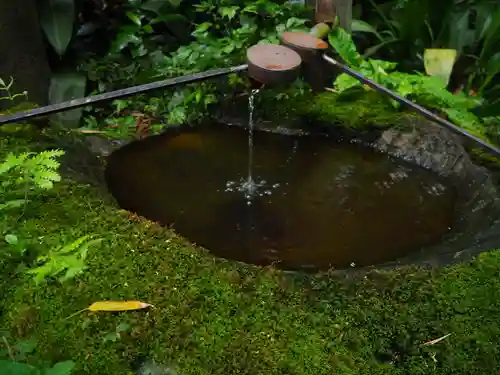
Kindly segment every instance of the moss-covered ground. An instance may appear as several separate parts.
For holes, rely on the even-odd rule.
[[[0,277],[1,307],[0,324],[3,334],[11,344],[23,339],[36,339],[38,344],[29,362],[71,360],[77,363],[75,374],[132,374],[131,365],[138,357],[146,357],[165,365],[178,368],[184,374],[266,374],[309,374],[313,375],[366,374],[500,374],[500,252],[484,253],[470,263],[439,269],[405,268],[346,278],[329,275],[293,275],[270,269],[262,269],[217,259],[156,224],[121,211],[102,187],[83,183],[69,174],[51,192],[33,199],[20,219],[21,211],[1,216],[0,223],[1,234],[14,233],[40,250],[67,243],[87,234],[104,239],[101,244],[90,249],[87,269],[81,276],[62,284],[52,279],[37,286],[28,278],[14,272],[14,267],[3,262]],[[67,318],[97,300],[140,300],[155,305],[153,309],[124,313],[83,313]],[[433,345],[422,344],[448,334],[452,335]],[[0,250],[5,251],[6,245],[0,239]],[[116,336],[117,327],[124,331]]]

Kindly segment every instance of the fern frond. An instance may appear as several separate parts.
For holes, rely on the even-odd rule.
[[[56,253],[61,254],[68,254],[77,250],[88,240],[90,236],[86,235],[79,238],[73,242],[64,246],[64,247],[55,250]]]
[[[44,165],[48,166],[54,162],[56,158],[61,156],[65,154],[63,150],[55,149],[57,150],[51,150],[43,151],[37,154],[34,158],[37,162],[37,164]]]
[[[46,190],[53,188],[53,183],[61,180],[60,174],[56,171],[51,170],[47,169],[40,169],[35,171],[34,170],[33,178],[33,182],[39,187]]]
[[[4,174],[15,168],[23,165],[33,153],[28,152],[17,155],[10,153],[8,154],[4,162],[0,164],[0,175]]]
[[[33,279],[37,285],[39,284],[47,278],[57,276],[64,272],[66,273],[63,276],[59,277],[59,281],[63,282],[80,274],[87,268],[85,262],[87,255],[88,248],[101,242],[101,239],[89,240],[90,236],[86,235],[79,238],[71,243],[52,251],[46,256],[40,256],[37,260],[41,265],[35,268],[25,271],[29,274],[33,275]]]
[[[21,190],[23,195],[33,188],[37,188],[47,190],[53,188],[54,182],[60,181],[61,177],[58,171],[60,163],[56,158],[64,154],[64,150],[52,150],[41,152],[37,154],[30,152],[23,153],[17,155],[12,153],[8,154],[3,163],[0,163],[0,193],[9,191],[9,193]],[[18,200],[5,202],[0,204],[0,210],[22,206],[19,202],[26,203],[23,198]]]

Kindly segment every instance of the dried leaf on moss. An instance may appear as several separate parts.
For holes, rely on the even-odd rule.
[[[88,311],[94,311],[92,312],[103,311],[123,311],[138,310],[148,308],[153,306],[150,304],[138,301],[100,301],[94,303],[89,306]]]

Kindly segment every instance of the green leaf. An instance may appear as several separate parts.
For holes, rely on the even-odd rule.
[[[30,155],[26,153],[19,156],[16,155],[12,153],[9,153],[3,163],[0,163],[0,175],[4,174],[8,172],[15,167],[22,163],[21,157],[24,157],[24,160]]]
[[[226,17],[230,19],[230,20],[234,18],[239,8],[240,7],[234,6],[230,6],[232,7],[223,7],[219,9],[219,11],[220,15],[224,18]]]
[[[138,48],[132,48],[131,51],[132,56],[136,58],[139,57],[145,56],[148,52],[144,45],[142,44],[141,44],[136,47]]]
[[[53,182],[58,182],[62,179],[58,172],[49,170],[42,170],[37,172],[34,176],[34,181],[37,186],[42,189],[49,190],[53,188]]]
[[[140,9],[150,11],[154,13],[159,16],[163,16],[164,15],[173,8],[178,8],[182,0],[148,0],[143,3],[140,7]]]
[[[472,113],[466,109],[458,108],[446,108],[442,110],[448,115],[448,117],[450,120],[469,132],[481,138],[484,138],[484,129],[480,126],[480,122],[478,118]]]
[[[128,30],[122,32],[118,34],[116,38],[113,42],[111,49],[113,53],[118,53],[120,52],[130,44],[137,44],[135,45],[142,43],[142,39],[133,33]],[[138,28],[137,31],[139,31]]]
[[[186,107],[182,106],[178,106],[173,109],[173,110],[169,112],[168,117],[168,123],[174,125],[179,125],[183,124],[186,120],[187,118]]]
[[[16,235],[12,234],[7,234],[5,237],[5,241],[10,245],[17,245],[18,243],[18,237]]]
[[[180,6],[180,5],[183,0],[167,0],[172,6],[176,8]]]
[[[202,33],[207,31],[212,25],[213,24],[209,22],[205,22],[201,24],[199,24],[196,28],[196,33]]]
[[[115,113],[119,114],[121,112],[125,109],[128,108],[131,103],[129,100],[115,100],[111,103],[116,107],[115,112]]]
[[[492,77],[492,78],[498,74],[500,74],[500,52],[494,55],[488,60],[487,67],[487,72],[488,76]]]
[[[62,254],[67,254],[75,251],[86,241],[90,238],[90,235],[86,235],[79,238],[73,242],[66,245],[56,250],[57,253]]]
[[[86,242],[89,236],[84,236],[63,247],[50,252],[48,256],[41,256],[36,259],[38,263],[44,263],[40,266],[26,271],[27,274],[33,275],[33,279],[36,284],[40,284],[44,280],[49,277],[54,277],[60,275],[63,271],[65,274],[58,279],[61,282],[71,279],[80,274],[86,269],[85,260],[87,256],[88,247],[101,242],[101,238]]]
[[[494,5],[485,3],[483,4],[481,3],[473,8],[476,12],[476,40],[479,41],[485,37],[488,30],[491,25],[493,20],[494,10]]]
[[[361,20],[355,20],[357,19],[353,20],[352,21],[351,26],[351,30],[353,33],[356,32],[370,33],[374,35],[381,41],[383,41],[383,39],[376,29],[368,23]]]
[[[30,365],[18,362],[7,360],[0,360],[0,375],[40,375],[40,371],[34,367]]]
[[[475,31],[469,28],[469,22],[471,11],[470,9],[466,9],[461,12],[455,12],[451,14],[449,24],[449,39],[446,45],[447,48],[455,49],[458,55],[460,55],[465,47],[473,45],[475,41]]]
[[[39,267],[32,269],[26,271],[27,274],[31,274],[35,276],[33,276],[33,281],[34,281],[36,285],[38,285],[49,276],[53,276],[57,270],[57,269],[53,263],[48,263]]]
[[[331,45],[345,62],[352,67],[359,67],[363,59],[358,52],[354,43],[350,35],[346,31],[341,28],[337,28],[329,34],[329,41]]]
[[[285,25],[286,29],[289,30],[296,28],[298,28],[303,27],[307,20],[298,18],[296,17],[290,17],[287,21]]]
[[[166,15],[161,15],[155,18],[150,22],[154,24],[157,23],[167,23],[175,21],[187,21],[186,17],[180,14],[164,14]]]
[[[59,280],[62,283],[75,277],[80,274],[84,272],[87,267],[85,265],[84,261],[75,257],[68,257],[65,262],[73,264],[70,266],[68,263],[64,276],[60,277]]]
[[[158,15],[162,14],[161,13],[161,9],[165,4],[165,2],[161,0],[148,0],[150,1],[145,1],[141,6],[140,4],[140,9],[150,11]]]
[[[221,50],[225,53],[228,54],[232,53],[235,49],[235,45],[234,44],[230,44],[226,46]]]
[[[242,12],[247,13],[251,13],[258,14],[257,7],[258,6],[251,4],[253,5],[248,5],[244,8],[243,8]]]
[[[75,363],[72,361],[63,361],[65,362],[60,362],[56,364],[51,368],[44,371],[44,375],[71,375],[72,372],[74,367],[75,367]]]
[[[364,51],[363,57],[366,58],[375,54],[379,51],[378,50],[387,45],[391,43],[397,42],[397,39],[393,38],[395,39],[392,39],[386,40],[380,43],[368,48]]]
[[[73,35],[73,31],[75,14],[75,5],[74,0],[44,0],[41,2],[40,13],[40,20],[41,26],[50,44],[61,57],[65,52]]]
[[[482,83],[478,91],[481,96],[484,91],[500,73],[500,51],[494,55],[487,61],[486,66],[485,72],[486,74]],[[495,87],[500,88],[500,86],[498,85]]]
[[[494,11],[492,17],[491,21],[488,25],[487,29],[484,34],[484,38],[483,45],[481,52],[480,57],[483,60],[494,53],[498,52],[498,46],[500,43],[500,8],[496,5],[496,11]]]
[[[406,98],[407,97],[413,93],[415,89],[411,82],[405,80],[400,82],[396,89],[397,93],[401,96]]]
[[[126,12],[126,16],[135,24],[139,26],[143,25],[142,24],[141,20],[138,15],[132,12]]]
[[[336,79],[334,83],[335,88],[340,92],[342,92],[353,87],[356,87],[361,85],[361,83],[356,79],[344,73],[339,75]]]
[[[203,101],[205,106],[209,105],[209,104],[217,102],[216,96],[212,94],[208,94],[203,97]]]
[[[382,73],[386,73],[391,71],[395,69],[396,68],[398,64],[394,62],[382,60],[374,59],[369,59],[368,61],[370,65],[374,72]]]
[[[147,24],[143,26],[144,33],[145,32],[149,34],[152,34],[154,31],[153,27],[149,24]]]

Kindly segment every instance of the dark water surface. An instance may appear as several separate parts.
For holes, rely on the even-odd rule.
[[[260,132],[254,134],[253,173],[255,193],[249,206],[242,188],[248,177],[248,133],[245,129],[215,125],[187,130],[181,133],[153,137],[128,145],[110,156],[107,172],[108,187],[122,207],[154,220],[171,226],[181,235],[219,256],[262,265],[274,263],[277,267],[291,269],[321,269],[371,265],[399,258],[426,245],[434,244],[452,225],[455,193],[429,172],[403,163],[362,147],[319,136],[289,136]]]

